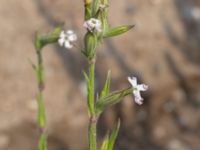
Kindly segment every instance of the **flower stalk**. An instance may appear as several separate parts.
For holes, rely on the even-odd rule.
[[[42,51],[43,53],[43,48],[45,45],[57,42],[59,38],[59,34],[61,33],[61,27],[59,26],[60,27],[56,27],[53,31],[46,34],[39,35],[37,32],[35,35],[34,44],[36,51],[37,59],[37,63],[35,66],[34,64],[32,65],[35,72],[38,86],[37,103],[38,108],[37,111],[37,123],[39,131],[40,137],[39,136],[38,149],[41,150],[47,150],[47,142],[46,123],[46,116],[44,100],[44,96],[43,94],[45,87],[44,71],[43,58]]]
[[[37,75],[38,89],[37,101],[38,107],[37,118],[37,122],[40,134],[40,136],[38,146],[39,150],[46,150],[47,137],[46,130],[46,118],[45,109],[43,93],[44,89],[44,70],[43,63],[42,52],[41,48],[37,47],[37,45],[36,45],[37,63],[37,67],[36,65],[35,70]]]

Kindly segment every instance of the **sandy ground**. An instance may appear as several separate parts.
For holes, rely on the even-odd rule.
[[[132,102],[132,97],[128,97],[121,103],[115,107],[106,111],[100,120],[99,125],[99,143],[105,134],[107,129],[112,128],[119,116],[122,120],[122,125],[117,143],[116,149],[123,150],[196,150],[200,149],[200,134],[199,130],[200,118],[200,96],[199,92],[200,88],[200,54],[199,50],[200,30],[199,26],[200,22],[193,12],[194,8],[200,8],[199,2],[194,0],[170,0],[166,1],[162,0],[129,0],[121,1],[119,0],[110,5],[110,21],[112,26],[123,24],[136,24],[136,28],[120,37],[107,40],[103,46],[99,47],[96,74],[96,80],[97,90],[100,90],[103,85],[108,68],[112,71],[112,89],[115,90],[128,86],[127,76],[132,75],[139,77],[141,82],[147,83],[150,88],[149,92],[144,96],[146,101],[142,107],[137,106]],[[49,31],[58,23],[65,22],[65,29],[71,28],[77,31],[81,40],[85,31],[82,26],[83,20],[83,10],[82,1],[58,0],[0,0],[0,84],[0,150],[33,150],[37,149],[37,143],[38,133],[35,121],[36,111],[37,108],[35,98],[37,91],[37,87],[34,73],[28,60],[35,62],[36,58],[32,41],[35,30]],[[83,150],[87,149],[87,116],[85,96],[83,89],[84,83],[82,75],[82,70],[87,67],[85,61],[78,48],[70,51],[60,48],[57,45],[45,47],[44,51],[46,76],[45,102],[47,109],[49,140],[49,150]],[[79,47],[83,45],[80,40]]]

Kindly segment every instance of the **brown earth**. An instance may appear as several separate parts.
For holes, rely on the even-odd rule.
[[[145,82],[149,85],[150,89],[145,96],[145,104],[142,106],[138,106],[133,102],[132,97],[128,97],[121,103],[115,107],[107,110],[101,118],[99,124],[99,144],[104,136],[107,130],[112,128],[120,116],[122,124],[117,142],[116,149],[121,150],[199,150],[200,148],[200,68],[200,19],[198,19],[198,10],[194,13],[194,9],[200,9],[200,2],[196,0],[111,0],[110,9],[110,22],[112,26],[123,24],[136,24],[136,28],[120,37],[107,40],[104,45],[99,48],[98,55],[96,75],[97,90],[100,90],[103,85],[108,68],[112,71],[112,89],[115,90],[129,86],[126,77],[132,75],[139,77],[141,82]],[[37,92],[37,87],[34,73],[29,62],[29,59],[35,62],[36,58],[32,41],[34,33],[37,29],[40,31],[49,31],[57,24],[64,21],[66,29],[71,28],[75,30],[79,35],[79,39],[83,38],[84,30],[82,26],[83,22],[83,6],[82,1],[58,0],[0,0],[0,7],[0,84],[0,150],[37,150],[37,143],[38,133],[35,121],[36,109],[35,96]],[[57,46],[47,46],[44,52],[46,76],[45,102],[47,110],[49,141],[49,150],[83,150],[87,149],[87,115],[85,99],[85,95],[83,90],[84,82],[82,75],[83,68],[86,68],[86,64],[78,49],[68,51]],[[79,48],[83,45],[80,40]]]

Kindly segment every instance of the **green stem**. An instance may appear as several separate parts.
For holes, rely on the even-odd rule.
[[[95,117],[91,117],[90,119],[89,126],[89,130],[88,128],[89,132],[89,136],[88,134],[89,138],[89,150],[96,150],[96,142],[97,138],[96,140],[97,134],[96,128],[97,124],[97,118]]]
[[[88,96],[88,105],[91,117],[92,116],[96,115],[95,114],[95,107],[94,92],[94,85],[95,71],[95,63],[93,62],[90,63],[89,72],[89,88],[88,93],[89,91]]]
[[[46,123],[46,119],[45,108],[43,95],[44,87],[44,69],[43,65],[42,52],[40,48],[38,51],[37,49],[37,59],[38,63],[36,69],[37,74],[38,90],[39,90],[37,98],[38,107],[37,118],[38,126],[40,131],[40,135],[38,147],[39,150],[46,150],[47,135],[46,135],[45,131]]]
[[[94,98],[95,92],[94,84],[95,74],[95,61],[93,60],[94,61],[90,61],[89,74],[89,90],[90,88],[88,95],[88,105],[90,114],[90,118],[88,132],[89,150],[96,150],[96,142],[97,138],[96,134],[97,134],[96,132],[97,120],[95,112],[95,96]]]

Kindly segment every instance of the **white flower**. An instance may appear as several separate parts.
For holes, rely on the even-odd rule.
[[[144,84],[137,84],[137,78],[135,77],[130,78],[132,77],[128,77],[128,81],[129,81],[133,88],[133,94],[135,97],[135,102],[140,105],[143,104],[143,98],[141,96],[140,91],[146,91],[148,88],[148,86]]]
[[[60,46],[64,46],[65,48],[70,49],[74,46],[73,45],[72,43],[77,40],[77,35],[73,32],[75,31],[69,30],[65,32],[66,31],[63,31],[61,32],[59,37],[58,42]]]
[[[90,19],[86,21],[85,21],[83,26],[91,32],[101,32],[102,30],[102,24],[100,20],[93,18]]]

